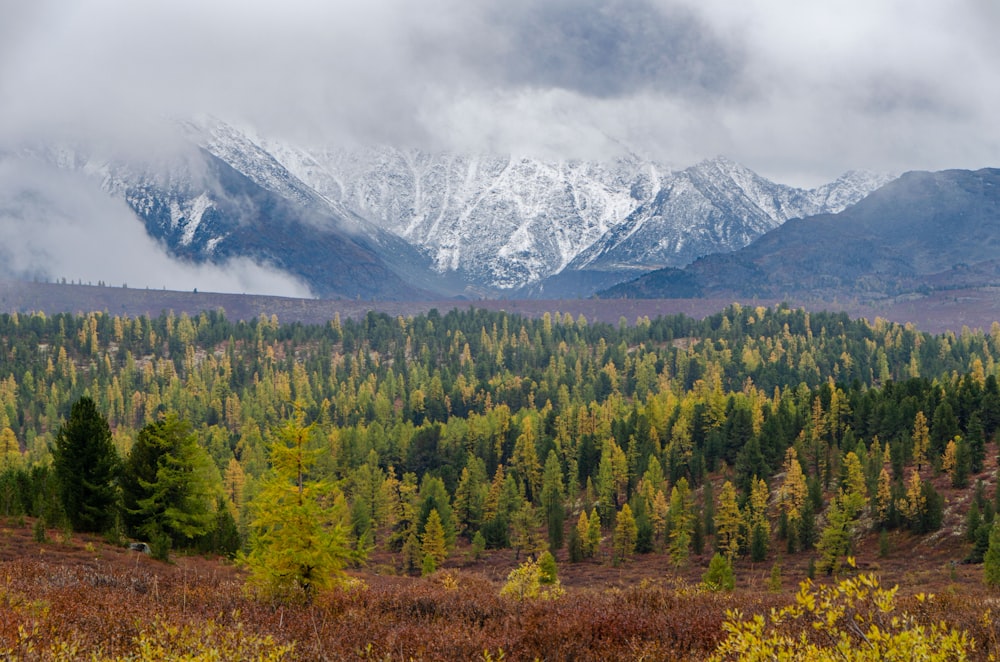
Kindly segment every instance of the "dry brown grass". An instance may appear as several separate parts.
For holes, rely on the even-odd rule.
[[[790,602],[806,557],[786,560],[784,591],[776,595],[763,590],[771,564],[737,566],[740,587],[732,594],[707,593],[696,587],[703,559],[693,559],[689,569],[676,575],[659,556],[644,556],[619,567],[596,563],[561,564],[561,574],[568,593],[559,600],[518,603],[498,597],[505,570],[514,566],[513,554],[505,551],[479,562],[462,564],[461,553],[438,575],[422,579],[390,575],[388,559],[381,559],[383,574],[359,570],[359,586],[322,595],[312,605],[278,605],[255,600],[244,594],[242,571],[215,559],[179,556],[170,564],[158,563],[141,554],[106,545],[100,539],[76,536],[65,542],[57,531],[49,531],[50,542],[35,543],[28,521],[22,526],[8,524],[0,533],[0,649],[25,652],[25,631],[37,654],[56,641],[74,641],[81,654],[134,655],[139,634],[157,628],[212,623],[295,644],[294,659],[482,660],[486,651],[494,660],[502,650],[505,659],[586,660],[629,659],[664,660],[703,660],[718,643],[726,610],[738,607],[745,613],[759,613]],[[931,556],[917,564],[901,555],[879,563],[890,575],[911,576],[915,582],[902,586],[901,606],[929,621],[940,619],[967,630],[979,643],[977,656],[996,646],[995,626],[983,624],[982,611],[996,608],[1000,601],[982,586],[975,567],[937,568],[938,556]],[[939,594],[932,603],[918,603],[912,594],[930,590]],[[862,549],[861,565],[872,569],[871,550]],[[906,548],[908,540],[900,534],[899,548]]]

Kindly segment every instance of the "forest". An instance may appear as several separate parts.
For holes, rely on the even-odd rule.
[[[249,568],[252,585],[269,587],[271,599],[315,596],[365,572],[377,557],[380,573],[421,576],[500,552],[518,564],[503,589],[508,595],[559,598],[558,564],[629,565],[641,557],[662,559],[662,576],[704,571],[704,588],[730,590],[744,563],[768,563],[780,574],[779,559],[807,558],[811,579],[851,577],[854,549],[863,536],[928,536],[943,526],[946,490],[963,490],[964,562],[984,563],[986,585],[999,584],[1000,534],[993,525],[1000,492],[994,489],[995,436],[1000,423],[1000,328],[930,335],[908,325],[793,309],[733,305],[702,321],[679,315],[602,324],[554,311],[536,319],[470,308],[403,318],[374,313],[319,325],[282,324],[275,317],[233,322],[219,312],[130,318],[106,314],[0,315],[0,516],[33,519],[38,527],[93,532],[113,541],[145,540],[161,560],[180,553],[220,553]],[[103,492],[78,476],[81,458],[72,455],[74,435],[105,437]],[[288,538],[317,541],[332,553],[304,562],[302,549],[289,552]],[[286,561],[298,569],[277,577],[273,569]]]

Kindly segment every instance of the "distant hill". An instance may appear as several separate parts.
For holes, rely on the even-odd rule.
[[[791,220],[734,253],[707,255],[683,269],[662,269],[604,291],[599,296],[648,298],[709,297],[817,298],[827,300],[854,298],[870,301],[947,289],[978,288],[1000,285],[1000,168],[974,171],[909,172],[839,213]]]
[[[452,299],[413,301],[376,301],[356,299],[302,299],[272,296],[164,290],[0,280],[0,313],[20,313],[43,312],[47,314],[100,312],[129,317],[156,317],[165,312],[195,316],[204,311],[222,311],[229,320],[246,320],[275,315],[283,323],[324,324],[335,317],[359,319],[371,311],[406,317],[425,313],[434,308],[441,312],[473,307],[537,318],[547,313],[571,314],[575,318],[582,316],[589,322],[619,323],[622,318],[631,324],[641,317],[682,314],[698,319],[714,314],[734,302],[755,306],[775,306],[781,300],[744,297],[652,299],[648,298],[588,299],[490,299],[474,300]],[[854,299],[826,301],[806,297],[786,300],[790,305],[812,311],[831,310],[873,320],[877,317],[900,323],[912,323],[927,333],[960,332],[964,326],[989,330],[994,320],[1000,320],[1000,287],[960,290],[938,290],[927,295],[864,303]]]

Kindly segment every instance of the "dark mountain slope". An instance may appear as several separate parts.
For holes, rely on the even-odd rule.
[[[682,269],[660,270],[603,292],[602,296],[648,297],[703,296],[753,296],[768,297],[811,296],[825,298],[851,296],[872,299],[930,290],[939,287],[982,287],[1000,282],[1000,169],[985,169],[977,171],[910,172],[890,183],[839,214],[827,214],[788,221],[745,248],[732,253],[707,256]]]
[[[188,181],[165,183],[154,178],[136,178],[126,184],[125,198],[145,224],[150,235],[160,240],[174,255],[190,260],[223,263],[232,258],[249,257],[256,262],[269,264],[301,278],[320,296],[373,297],[388,299],[420,297],[423,293],[389,267],[383,259],[397,251],[407,254],[403,264],[411,264],[421,259],[415,250],[397,238],[376,229],[369,233],[359,231],[360,219],[339,218],[317,201],[293,201],[261,186],[208,152],[203,151],[205,180],[197,183],[211,191],[211,202],[194,223],[177,217],[178,200],[189,200],[204,191]]]

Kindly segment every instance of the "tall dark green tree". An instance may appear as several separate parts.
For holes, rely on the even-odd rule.
[[[188,422],[169,412],[163,419],[146,426],[141,430],[126,462],[122,484],[127,520],[132,530],[153,539],[164,534],[176,545],[185,545],[211,531],[215,523],[217,498],[222,494],[221,481],[218,470],[205,450],[199,446]]]
[[[100,532],[108,530],[114,524],[119,502],[117,486],[121,471],[121,461],[112,440],[108,421],[97,409],[92,399],[84,395],[72,405],[70,415],[57,433],[53,450],[53,462],[63,508],[71,526],[75,531]]]
[[[555,551],[563,546],[563,531],[565,519],[563,476],[562,470],[555,450],[550,450],[544,466],[541,495],[541,504],[545,515],[550,549]]]

